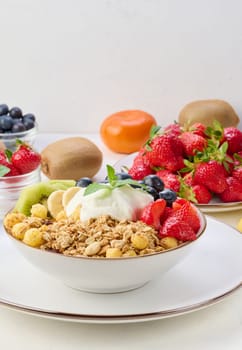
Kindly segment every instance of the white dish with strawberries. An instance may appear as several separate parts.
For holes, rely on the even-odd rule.
[[[241,210],[242,208],[242,201],[231,202],[227,203],[220,201],[222,200],[215,196],[206,204],[196,203],[194,203],[202,212],[207,213],[225,212]],[[139,152],[135,152],[135,153],[125,156],[114,164],[114,167],[116,171],[128,172],[128,170],[132,165],[134,160],[138,153]]]
[[[170,125],[163,129],[156,127],[152,127],[150,138],[143,147],[138,152],[128,155],[115,164],[116,170],[122,170],[132,176],[133,179],[141,181],[146,176],[150,174],[155,174],[161,178],[164,183],[165,188],[169,188],[176,192],[179,197],[185,198],[194,203],[205,212],[239,210],[242,205],[242,132],[235,127],[231,127],[223,128],[219,123],[215,121],[213,127],[206,127],[200,123],[196,123],[189,127],[182,127],[176,123]]]

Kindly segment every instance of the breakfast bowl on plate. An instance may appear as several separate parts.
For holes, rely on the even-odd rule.
[[[12,211],[6,215],[3,222],[6,234],[17,249],[30,263],[43,272],[60,281],[67,286],[79,290],[96,293],[117,293],[139,288],[155,278],[159,278],[189,255],[206,230],[206,217],[192,204],[186,200],[174,197],[167,200],[160,198],[155,200],[146,184],[141,184],[129,178],[121,178],[120,174],[115,174],[113,169],[109,166],[107,179],[100,183],[93,182],[89,179],[85,178],[74,184],[69,180],[41,182],[24,190]],[[159,186],[155,178],[153,185]],[[152,179],[148,178],[148,184]]]

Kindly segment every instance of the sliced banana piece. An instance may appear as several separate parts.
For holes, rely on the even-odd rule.
[[[72,187],[68,189],[64,192],[62,199],[62,204],[64,208],[67,206],[67,205],[77,192],[79,192],[81,188],[79,187]]]
[[[52,216],[52,217],[56,218],[59,212],[61,212],[64,208],[62,203],[62,199],[65,192],[64,190],[59,190],[52,192],[49,196],[47,200],[47,206],[49,211]]]
[[[67,217],[69,217],[74,213],[76,209],[81,207],[83,195],[84,191],[85,193],[85,188],[80,188],[80,189],[72,198],[69,202],[67,206],[66,205],[65,210]]]

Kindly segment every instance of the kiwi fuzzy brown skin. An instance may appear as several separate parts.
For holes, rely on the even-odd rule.
[[[197,122],[199,122],[207,126],[212,126],[214,120],[218,120],[223,127],[228,127],[230,126],[237,127],[240,121],[238,116],[231,105],[227,102],[223,100],[215,99],[210,99],[208,100],[201,100],[193,101],[184,106],[180,112],[178,118],[178,122],[180,125],[184,125],[188,123],[191,125]]]
[[[83,177],[88,177],[92,178],[99,170],[102,164],[102,160],[103,158],[102,153],[98,147],[91,141],[82,137],[71,137],[67,138],[61,139],[46,146],[41,153],[41,168],[43,173],[50,179],[72,179],[77,180]]]

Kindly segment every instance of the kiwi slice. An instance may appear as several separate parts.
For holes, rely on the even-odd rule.
[[[73,182],[75,184],[74,180],[57,180],[53,182],[48,181],[46,182],[41,182],[27,187],[23,190],[21,191],[20,196],[15,206],[14,211],[16,211],[24,214],[29,217],[32,205],[43,202],[47,198],[48,198],[51,193],[57,190],[65,190],[68,188],[73,186]]]

